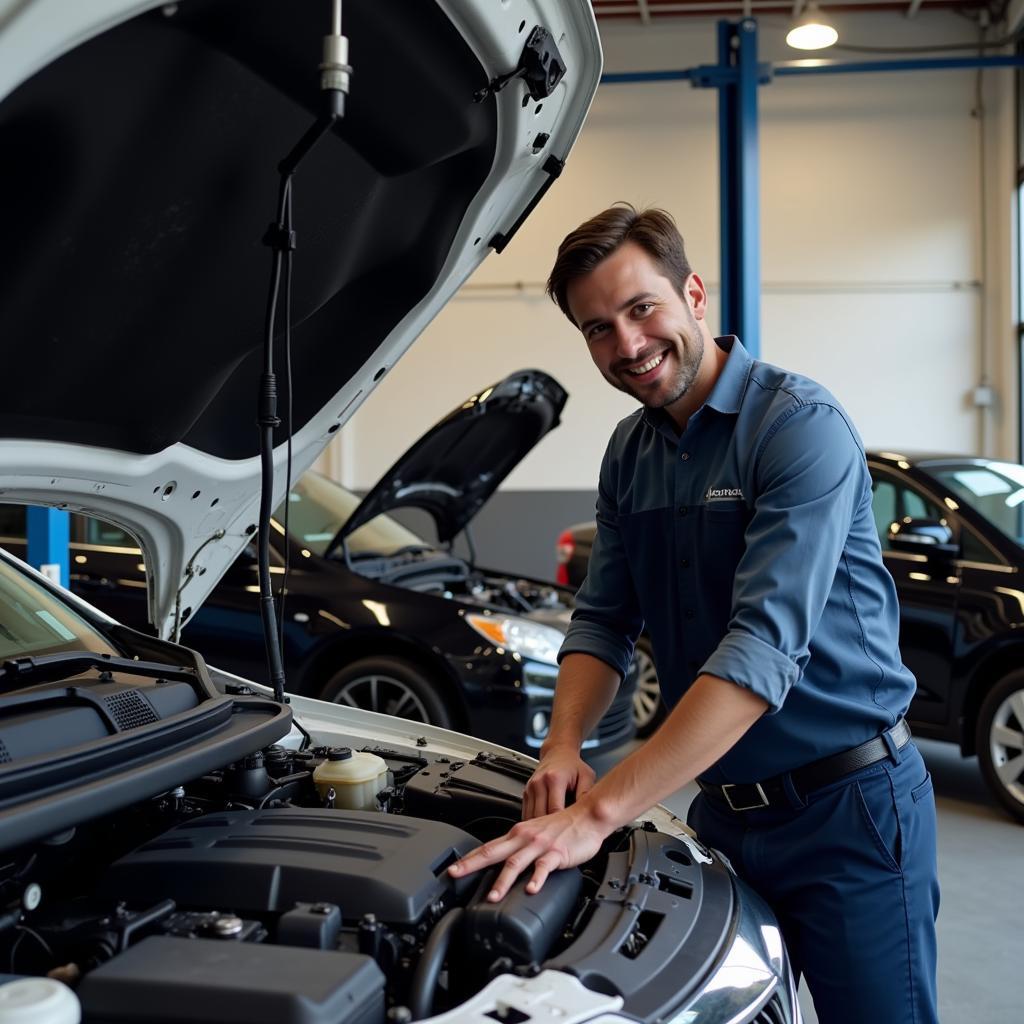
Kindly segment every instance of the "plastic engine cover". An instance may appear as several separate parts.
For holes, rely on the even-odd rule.
[[[385,1020],[384,976],[373,959],[356,954],[214,940],[151,936],[87,975],[78,992],[88,1024],[130,1024],[152,1018],[156,1007],[163,1024],[338,1024],[379,1024]]]
[[[369,912],[390,923],[413,924],[448,891],[461,893],[474,885],[474,879],[451,880],[445,868],[479,844],[472,836],[447,824],[382,813],[344,810],[284,808],[258,811],[234,811],[201,816],[178,826],[113,864],[100,883],[101,895],[142,905],[171,897],[181,908],[218,908],[253,914],[288,911],[301,902],[324,902],[339,905],[345,919],[355,919]]]
[[[581,891],[583,878],[577,868],[554,872],[547,880],[542,893],[529,895],[526,890],[528,875],[518,881],[499,904],[480,902],[467,909],[465,924],[470,955],[488,965],[499,957],[511,957],[515,963],[540,963],[547,957],[555,942],[561,937]]]

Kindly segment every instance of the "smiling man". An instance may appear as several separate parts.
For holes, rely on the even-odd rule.
[[[504,862],[489,898],[499,901],[522,872],[531,870],[527,891],[537,892],[550,872],[591,858],[609,835],[694,778],[701,784],[689,821],[775,909],[795,968],[806,976],[821,1024],[935,1022],[935,920],[938,905],[934,805],[928,773],[902,719],[916,685],[899,657],[896,589],[883,565],[871,507],[871,486],[861,440],[837,400],[814,381],[751,358],[736,337],[714,338],[707,325],[707,291],[686,260],[682,240],[669,214],[619,205],[586,222],[563,241],[548,283],[549,292],[583,336],[594,364],[612,386],[635,397],[642,407],[616,426],[600,469],[595,545],[561,657],[552,726],[524,798],[524,822],[451,867],[456,876]],[[581,744],[610,704],[644,625],[654,644],[663,695],[671,711],[658,733],[599,781],[580,757]]]

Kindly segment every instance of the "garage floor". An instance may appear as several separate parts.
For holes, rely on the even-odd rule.
[[[963,759],[953,745],[929,741],[917,742],[933,776],[938,813],[938,855],[942,898],[938,926],[939,954],[939,1009],[942,1022],[974,1021],[981,1022],[1019,1020],[1024,997],[1020,958],[1021,924],[1024,919],[1024,886],[1020,886],[1020,869],[1024,856],[1024,827],[1010,820],[989,796],[974,759]],[[686,786],[664,802],[682,818],[697,791],[695,786]],[[802,985],[801,998],[806,1024],[818,1024],[810,999]],[[599,773],[612,765],[617,758],[611,754],[594,763]]]

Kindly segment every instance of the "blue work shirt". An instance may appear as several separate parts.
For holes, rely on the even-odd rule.
[[[706,402],[691,417],[681,435],[665,411],[641,409],[617,424],[600,471],[596,535],[588,570],[560,656],[575,652],[589,653],[624,673],[640,630],[645,627],[652,642],[663,696],[671,708],[701,672],[724,678],[763,697],[770,709],[702,779],[717,783],[758,781],[863,742],[892,726],[908,707],[916,685],[898,650],[899,612],[894,582],[883,564],[872,509],[871,483],[861,439],[836,399],[816,382],[752,358],[736,338],[715,339],[730,354]]]

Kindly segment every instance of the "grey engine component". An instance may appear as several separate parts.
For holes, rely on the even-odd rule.
[[[159,1009],[159,1019],[167,1024],[338,1024],[377,1024],[384,1020],[385,978],[374,960],[358,954],[152,935],[87,975],[78,989],[86,1020],[93,1024],[134,1024]]]
[[[336,904],[346,920],[372,913],[393,924],[413,925],[445,894],[460,894],[472,887],[472,879],[455,881],[447,875],[446,866],[479,844],[463,830],[442,823],[373,812],[285,808],[207,814],[178,826],[113,864],[101,882],[101,894],[142,904],[169,897],[182,907],[229,907],[237,913],[287,912],[303,901]]]

